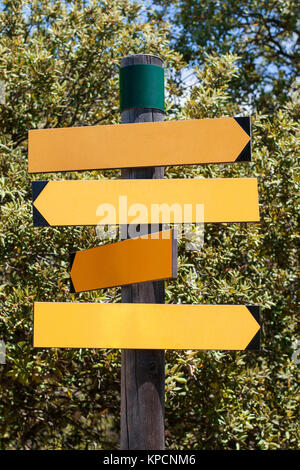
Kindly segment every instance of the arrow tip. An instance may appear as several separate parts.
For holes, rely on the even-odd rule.
[[[249,141],[240,153],[238,157],[236,158],[235,162],[238,162],[251,161],[251,153],[252,155],[251,146],[251,120],[249,116],[247,117],[236,117],[234,118],[235,120],[249,137],[250,139]]]
[[[49,224],[47,221],[36,208],[33,204],[33,222],[34,226],[49,226]]]
[[[33,203],[37,198],[41,192],[45,187],[47,185],[48,181],[33,181],[32,184],[32,197]],[[47,221],[33,204],[33,219],[34,226],[49,226],[49,224]]]
[[[33,181],[32,184],[32,194],[33,202],[35,201],[41,192],[45,187],[47,185],[48,181]]]
[[[245,349],[246,350],[260,350],[261,334],[261,328],[259,328],[259,329],[248,345]],[[258,324],[260,325],[260,306],[251,305],[250,306],[246,306],[249,311],[252,315]]]
[[[252,155],[251,146],[251,141],[249,141],[243,149],[239,155],[236,159],[235,162],[250,162],[251,160],[251,153]]]
[[[247,117],[236,117],[234,118],[236,121],[242,128],[247,134],[250,138],[251,136],[251,121],[249,116],[245,116]]]

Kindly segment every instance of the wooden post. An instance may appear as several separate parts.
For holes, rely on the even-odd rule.
[[[120,446],[122,450],[161,450],[165,449],[164,438],[164,398],[165,376],[165,355],[164,350],[122,350],[121,389],[121,433]],[[164,303],[165,292],[164,287],[164,281],[157,281],[129,285],[122,288],[122,303]],[[134,107],[121,111],[122,123],[158,122],[164,120],[164,111],[153,108]],[[131,179],[140,179],[163,178],[164,172],[163,167],[150,167],[146,168],[126,169],[122,170],[122,178]],[[148,64],[163,67],[163,61],[159,57],[143,54],[129,56],[122,59],[121,68],[139,64]]]

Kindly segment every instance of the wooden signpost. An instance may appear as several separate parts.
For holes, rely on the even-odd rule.
[[[236,350],[258,349],[259,339],[258,307],[253,306],[227,305],[191,305],[123,303],[60,303],[36,302],[34,308],[34,347],[85,348],[174,349]]]
[[[165,449],[164,414],[165,380],[165,349],[131,349],[123,348],[122,352],[121,379],[121,395],[120,446],[121,450],[138,449]],[[156,56],[142,55],[133,55],[122,59],[120,70],[120,105],[122,126],[132,122],[137,127],[146,122],[159,122],[164,120],[164,76],[163,61]],[[149,282],[129,285],[122,288],[122,303],[150,304],[165,304],[165,286],[163,281]],[[122,169],[122,178],[132,180],[158,180],[160,184],[164,175],[163,167],[152,166],[154,167],[130,168]],[[142,155],[146,149],[144,145],[136,146],[134,139],[132,147]],[[151,147],[151,151],[154,156],[160,147],[159,143]],[[128,233],[126,225],[122,225],[123,235]]]
[[[259,218],[257,180],[253,178],[183,179],[163,179],[165,165],[179,165],[249,161],[251,157],[250,118],[231,118],[164,122],[164,87],[163,60],[152,55],[134,55],[122,59],[120,74],[120,100],[122,125],[115,125],[62,129],[34,130],[29,132],[29,172],[42,172],[113,168],[122,168],[122,180],[73,181],[33,181],[33,219],[36,226],[100,225],[119,224],[125,241],[84,250],[72,255],[71,282],[75,292],[122,285],[122,304],[62,303],[36,302],[34,306],[34,347],[122,348],[121,393],[121,449],[164,450],[164,349],[242,350],[259,348],[260,336],[259,307],[234,305],[164,305],[164,279],[175,277],[177,272],[177,247],[172,230],[162,230],[162,223],[223,222],[257,222]],[[131,226],[140,226],[143,237],[132,236]],[[153,238],[152,230],[160,233]]]
[[[29,152],[28,171],[31,173],[61,171],[139,167],[235,162],[251,161],[250,124],[250,117],[229,118],[160,122],[144,122],[137,126],[133,124],[96,126],[71,128],[35,130],[29,131]]]
[[[177,277],[177,241],[173,230],[166,230],[154,234],[101,246],[78,252],[72,255],[71,260],[71,292],[77,292],[86,291],[155,280],[159,280]]]

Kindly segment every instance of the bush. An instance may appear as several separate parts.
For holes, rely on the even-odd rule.
[[[0,415],[1,449],[116,449],[119,443],[120,385],[120,352],[115,350],[32,349],[32,309],[34,301],[81,301],[120,302],[120,288],[73,295],[69,293],[68,253],[95,245],[95,228],[32,228],[31,179],[115,178],[120,176],[118,171],[91,172],[41,175],[32,178],[27,172],[27,131],[33,128],[118,123],[118,65],[122,56],[140,52],[155,53],[165,58],[168,71],[168,119],[212,118],[239,114],[241,110],[230,95],[230,84],[237,72],[235,67],[236,57],[228,55],[222,57],[208,56],[204,68],[196,71],[201,85],[195,86],[186,100],[174,106],[173,97],[182,95],[173,78],[173,71],[182,67],[180,56],[170,49],[166,39],[167,27],[158,29],[154,23],[144,24],[139,18],[140,7],[124,0],[96,2],[92,7],[83,7],[80,2],[6,1],[0,17],[0,81],[5,83],[6,100],[0,104],[1,212],[0,233],[1,281],[0,294],[1,312],[0,337],[6,343],[7,363],[1,366]],[[206,224],[204,249],[199,252],[184,252],[184,240],[179,247],[179,279],[167,282],[166,303],[220,303],[260,304],[262,309],[262,349],[260,353],[179,351],[168,351],[166,371],[166,429],[167,449],[291,449],[297,447],[297,399],[296,364],[292,358],[296,331],[296,225],[297,221],[296,134],[297,104],[293,95],[288,105],[274,116],[253,115],[253,164],[168,167],[165,177],[216,177],[255,176],[259,178],[261,224]]]

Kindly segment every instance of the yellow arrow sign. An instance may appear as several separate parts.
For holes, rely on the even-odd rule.
[[[223,178],[221,179],[175,179],[153,180],[94,180],[43,181],[33,182],[34,220],[34,225],[74,225],[172,223],[211,222],[254,222],[259,220],[257,178]]]
[[[237,118],[227,118],[130,124],[38,130],[29,130],[28,163],[28,169],[30,173],[95,169],[196,164],[247,161],[251,161],[250,128],[250,117],[239,117]]]
[[[34,347],[106,348],[145,349],[179,349],[234,350],[255,349],[259,348],[259,308],[255,306],[220,305],[131,304],[71,303],[50,303],[36,302],[34,306]]]
[[[71,278],[72,288],[73,292],[78,292],[109,287],[176,277],[177,275],[177,243],[172,229],[133,239],[125,240],[117,243],[109,244],[78,252],[72,256]]]

